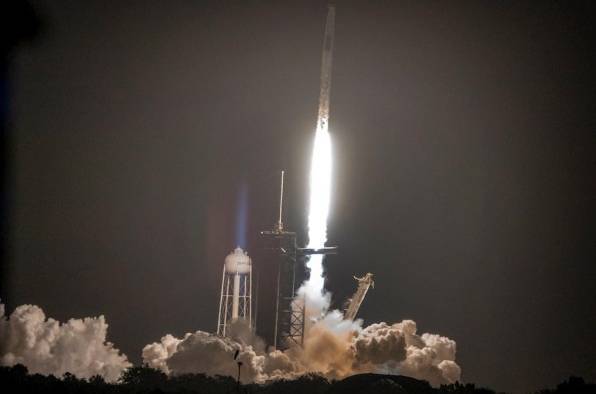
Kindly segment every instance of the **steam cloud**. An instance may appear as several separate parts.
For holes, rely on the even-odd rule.
[[[239,351],[238,360],[243,362],[241,378],[243,382],[260,382],[282,378],[291,379],[308,372],[318,373],[328,378],[338,379],[357,373],[373,372],[405,375],[429,381],[433,385],[454,382],[460,378],[461,370],[455,362],[456,343],[451,339],[433,334],[418,335],[415,321],[407,320],[394,324],[378,323],[362,328],[360,319],[355,322],[344,320],[341,313],[336,310],[327,314],[311,326],[302,348],[295,347],[282,352],[278,350],[267,352],[261,340],[252,334],[248,328],[237,322],[229,337],[221,337],[201,331],[186,334],[181,340],[168,334],[158,342],[146,345],[142,352],[144,362],[169,374],[199,373],[235,376],[237,371],[233,358],[235,351]]]
[[[19,363],[25,365],[31,373],[60,376],[67,372],[71,373],[80,378],[87,378],[100,374],[105,380],[113,382],[119,378],[123,370],[131,366],[125,355],[121,354],[110,342],[106,342],[106,335],[108,326],[103,316],[80,319],[71,319],[65,323],[61,323],[51,318],[47,319],[42,309],[33,305],[22,305],[16,308],[8,319],[5,315],[4,305],[0,303],[0,366],[12,366]]]

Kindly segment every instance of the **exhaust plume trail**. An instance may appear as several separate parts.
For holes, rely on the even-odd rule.
[[[328,127],[330,100],[331,79],[332,65],[332,59],[334,40],[335,16],[335,6],[329,6],[326,24],[323,51],[321,72],[320,89],[319,107],[317,127],[317,131],[322,130],[327,131]]]
[[[331,294],[324,290],[323,255],[312,255],[307,264],[311,274],[298,291],[299,300],[304,299],[307,318],[303,346],[293,346],[283,352],[279,350],[266,351],[263,343],[247,326],[236,325],[225,338],[199,331],[188,333],[181,339],[166,334],[160,341],[149,344],[143,349],[143,361],[170,374],[196,373],[219,374],[235,376],[235,365],[229,361],[237,353],[245,368],[241,379],[245,382],[263,382],[276,379],[292,379],[307,373],[318,373],[328,378],[336,379],[358,373],[377,372],[399,374],[425,379],[435,386],[460,380],[461,370],[455,361],[456,343],[449,338],[433,334],[417,334],[416,322],[410,320],[389,324],[382,322],[363,327],[360,319],[347,318],[338,310],[329,311]],[[328,128],[335,9],[330,5],[327,17],[323,50],[319,107],[310,172],[310,202],[308,218],[308,248],[323,248],[327,240],[327,223],[331,191],[332,151],[331,140]]]
[[[308,221],[308,248],[322,248],[327,240],[327,220],[329,209],[331,187],[332,155],[331,139],[328,129],[333,45],[334,39],[335,11],[334,6],[329,6],[326,23],[321,72],[319,107],[310,174],[310,203]],[[319,314],[325,310],[328,303],[324,294],[323,255],[313,255],[306,264],[310,271],[310,277],[303,285],[299,292],[306,296],[306,309],[308,315]]]

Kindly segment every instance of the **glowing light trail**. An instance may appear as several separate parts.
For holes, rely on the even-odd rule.
[[[335,7],[329,6],[326,24],[321,73],[321,85],[318,117],[310,173],[310,203],[308,221],[308,248],[322,248],[327,240],[327,221],[329,209],[331,189],[332,155],[331,139],[328,129],[332,57],[334,33]],[[310,277],[303,286],[307,297],[307,309],[312,309],[312,303],[322,297],[324,290],[323,263],[323,255],[312,255],[306,266],[310,269]]]

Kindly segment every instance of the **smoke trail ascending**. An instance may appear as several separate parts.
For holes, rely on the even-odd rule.
[[[70,372],[80,378],[88,378],[95,375],[101,375],[108,381],[116,381],[119,377],[123,370],[131,366],[125,355],[121,354],[110,342],[106,342],[107,325],[103,316],[95,318],[71,319],[66,323],[61,323],[51,318],[47,319],[42,309],[33,305],[22,305],[16,308],[9,318],[4,317],[4,305],[0,304],[0,366],[11,366],[19,363],[25,365],[31,373],[38,373],[46,375],[52,374],[60,377],[66,372]]]
[[[311,164],[310,179],[310,203],[308,221],[308,248],[319,248],[324,246],[327,239],[327,221],[329,209],[331,187],[332,159],[331,139],[328,129],[333,45],[334,39],[335,8],[330,5],[327,17],[322,59],[319,106],[317,124]],[[329,296],[324,294],[323,255],[314,255],[307,261],[307,266],[310,270],[310,275],[299,291],[300,295],[305,296],[307,314],[312,317],[325,312],[329,302]]]

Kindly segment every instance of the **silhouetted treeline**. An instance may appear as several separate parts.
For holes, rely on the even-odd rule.
[[[340,394],[344,393],[379,394],[496,394],[493,390],[477,387],[473,384],[464,384],[458,383],[432,388],[427,382],[403,376],[368,374],[356,375],[340,381],[329,381],[318,374],[307,374],[295,380],[279,380],[264,384],[251,384],[238,386],[233,378],[226,376],[207,376],[203,374],[188,374],[169,377],[162,372],[145,366],[129,368],[122,376],[118,383],[108,383],[100,376],[95,376],[88,379],[80,379],[68,373],[59,378],[52,375],[28,374],[27,368],[21,365],[10,367],[0,367],[0,392],[5,393],[77,393],[88,394],[103,393],[126,394],[149,393],[153,394],[164,393],[173,393],[230,394],[234,393],[275,394]],[[554,388],[542,390],[535,394],[589,394],[596,393],[596,385],[586,383],[582,378],[571,377]]]
[[[583,378],[577,377],[572,376],[567,380],[561,383],[554,389],[547,389],[539,391],[537,394],[592,394],[596,393],[596,384],[590,384],[585,382]]]

